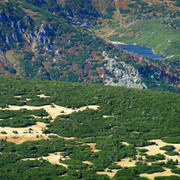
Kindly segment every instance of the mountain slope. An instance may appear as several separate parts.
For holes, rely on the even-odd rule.
[[[179,65],[180,57],[180,50],[179,43],[180,33],[179,28],[180,22],[179,20],[180,10],[178,6],[178,2],[165,0],[163,1],[151,1],[140,0],[136,1],[116,1],[116,4],[111,3],[111,16],[104,18],[99,18],[99,24],[92,28],[96,35],[108,41],[123,42],[129,44],[135,44],[143,46],[151,47],[157,53],[168,57],[164,60],[148,60],[150,64],[155,64],[159,67],[165,71],[175,75],[178,77],[180,76]],[[106,12],[108,8],[104,8],[104,12]]]
[[[105,69],[104,65],[107,61],[103,55],[103,51],[108,54],[106,56],[114,51],[117,55],[118,61],[122,58],[125,62],[128,57],[124,56],[122,52],[118,52],[113,46],[94,36],[86,30],[75,26],[63,18],[64,14],[60,17],[51,12],[48,12],[34,5],[23,2],[12,1],[12,3],[8,2],[3,5],[1,15],[2,22],[1,23],[2,28],[1,31],[2,41],[1,50],[2,54],[1,67],[1,73],[10,74],[8,73],[29,77],[70,81],[104,83],[105,79],[112,75],[114,80],[118,81],[113,73],[113,69],[109,70]],[[132,68],[130,64],[121,71],[129,77],[124,80],[128,84],[129,81],[136,81],[131,87],[141,88],[145,87],[141,79],[141,75],[136,71],[137,78],[135,80],[132,75],[127,73],[127,69]],[[139,85],[135,83],[138,79]],[[17,5],[17,9],[13,7]],[[8,31],[6,27],[10,27]]]
[[[0,73],[7,75],[19,75],[25,77],[31,77],[45,79],[60,80],[67,81],[100,83],[104,84],[138,88],[148,88],[164,90],[178,91],[179,82],[178,73],[167,72],[166,69],[158,66],[152,61],[145,58],[140,58],[123,51],[97,37],[87,28],[91,26],[97,26],[98,18],[105,17],[106,20],[111,14],[112,9],[106,10],[105,14],[99,10],[98,5],[102,3],[101,1],[89,1],[85,3],[79,0],[69,3],[72,1],[20,1],[10,0],[9,2],[1,1],[1,47]],[[109,4],[107,0],[106,6]],[[109,14],[107,18],[105,16]]]
[[[79,83],[39,80],[38,79],[1,76],[0,79],[0,142],[0,177],[11,179],[32,179],[36,178],[41,179],[98,179],[123,179],[147,179],[150,175],[154,177],[166,174],[166,179],[173,175],[178,179],[179,177],[179,137],[180,95],[174,93],[143,90]],[[167,175],[167,167],[169,170]]]

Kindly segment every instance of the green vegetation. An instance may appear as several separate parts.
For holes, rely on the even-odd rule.
[[[179,180],[179,176],[168,176],[170,177],[166,176],[163,176],[159,177],[155,177],[155,180]]]
[[[172,151],[176,148],[172,145],[167,145],[159,148],[162,150],[168,151]]]
[[[92,27],[92,31],[94,31],[96,35],[102,38],[107,40],[119,42],[123,42],[127,44],[136,44],[142,46],[151,47],[157,54],[166,56],[167,58],[163,60],[159,59],[144,58],[140,57],[140,59],[136,61],[136,64],[146,64],[146,68],[141,71],[141,66],[139,69],[135,66],[143,75],[148,73],[149,74],[152,72],[153,75],[160,71],[163,73],[158,75],[161,79],[164,75],[168,78],[168,73],[174,80],[174,75],[179,78],[180,74],[179,63],[180,56],[179,45],[180,33],[179,29],[180,25],[180,19],[179,21],[180,12],[175,6],[178,2],[155,1],[151,2],[142,0],[135,0],[137,1],[120,2],[115,5],[115,4],[106,3],[112,7],[117,7],[119,5],[119,11],[117,9],[112,19],[110,18],[98,18],[98,24],[94,27]],[[157,79],[155,76],[154,82],[148,80],[154,76],[148,76],[150,77],[145,77],[144,82],[148,84],[148,88],[157,87],[156,80]],[[179,84],[179,80],[175,80],[171,85],[171,87],[176,84],[175,81]],[[105,7],[102,12],[104,16]],[[120,12],[121,16],[116,15]]]
[[[178,137],[166,137],[162,139],[164,142],[168,143],[172,143],[176,144],[180,142],[180,136],[176,136]]]
[[[2,24],[0,36],[3,38],[0,44],[0,48],[5,55],[0,65],[4,68],[0,68],[0,74],[15,75],[19,75],[25,77],[76,82],[87,82],[99,84],[104,84],[107,76],[112,77],[115,84],[119,81],[119,77],[115,77],[113,70],[107,70],[105,65],[107,62],[102,54],[103,52],[107,53],[109,57],[116,59],[117,64],[119,69],[125,71],[126,75],[130,71],[121,67],[120,63],[123,62],[132,66],[137,69],[141,78],[141,82],[137,81],[137,84],[144,83],[150,89],[171,91],[174,92],[179,92],[179,69],[178,71],[179,62],[166,60],[162,62],[151,59],[143,58],[143,61],[139,61],[139,57],[134,56],[127,53],[97,37],[92,31],[92,29],[87,29],[91,26],[98,27],[95,25],[104,26],[100,20],[105,21],[116,31],[118,37],[119,29],[116,29],[112,21],[117,10],[112,3],[101,7],[105,10],[100,12],[98,3],[90,0],[86,1],[78,0],[72,2],[67,0],[63,3],[52,0],[44,1],[42,3],[28,0],[24,1],[9,0],[2,5]],[[178,26],[179,22],[176,18],[171,21],[163,19],[163,21],[158,19],[154,20],[150,17],[137,22],[132,26],[132,30],[124,29],[119,30],[129,36],[130,32],[131,42],[136,36],[140,41],[146,37],[149,44],[148,46],[154,45],[158,36],[159,42],[163,44],[164,49],[167,43],[164,37],[165,34],[170,34],[170,45],[172,48],[167,49],[165,53],[177,53],[179,49],[179,41]],[[149,12],[154,10],[160,13],[164,12],[171,13],[171,15],[176,16],[176,12],[167,10],[158,5],[149,8],[146,2],[138,1],[139,5],[145,9],[145,13],[148,17]],[[120,7],[120,12],[127,16],[131,13],[136,18],[142,18],[140,9],[133,11],[128,11],[129,9]],[[149,37],[148,34],[157,29],[158,29],[157,36]],[[136,9],[131,2],[127,7],[131,6]],[[130,23],[132,19],[127,19],[126,23]],[[128,36],[120,36],[125,39]],[[158,67],[150,63],[158,64]],[[148,24],[154,25],[150,28]],[[144,23],[147,26],[143,29]],[[145,33],[140,33],[142,29]],[[163,28],[164,33],[160,32]],[[170,73],[166,70],[171,69]],[[154,23],[148,23],[152,21]]]
[[[159,160],[164,160],[165,158],[165,156],[161,154],[155,154],[157,155],[152,156],[154,155],[147,155],[146,157],[146,161],[149,162],[153,162]]]
[[[143,20],[145,21],[140,21],[131,26],[131,29],[121,29],[122,33],[125,33],[125,36],[119,37],[117,36],[119,35],[113,35],[108,38],[112,41],[117,41],[124,42],[130,44],[136,43],[136,44],[149,47],[152,47],[155,52],[159,54],[167,56],[171,56],[173,55],[177,57],[177,58],[180,57],[179,44],[180,34],[178,30],[175,30],[165,26],[166,25],[161,24],[159,20]],[[130,33],[132,33],[132,36],[129,36]]]
[[[179,92],[180,58],[180,28],[179,12],[180,0],[170,2],[171,6],[164,1],[150,1],[138,0],[134,1],[66,0],[48,0],[44,1],[18,0],[0,1],[0,49],[1,53],[0,70],[0,179],[46,179],[77,180],[81,179],[88,180],[107,180],[111,178],[106,174],[99,174],[99,172],[106,171],[110,173],[117,171],[113,179],[136,180],[147,180],[140,175],[144,173],[151,174],[157,172],[163,172],[168,167],[176,176],[155,177],[156,180],[162,179],[173,180],[179,179],[180,171],[178,167],[179,163],[177,160],[167,160],[164,154],[150,155],[145,146],[156,144],[148,140],[160,139],[168,143],[180,143],[180,94],[171,93],[167,91]],[[144,83],[150,90],[131,89],[98,85],[105,83],[105,77],[112,77],[115,84],[122,77],[115,77],[114,69],[106,69],[107,59],[112,57],[116,63],[123,76],[129,75],[130,69],[124,68],[133,66],[140,74],[141,82],[136,83]],[[95,35],[97,34],[106,40],[118,41],[152,47],[156,53],[172,57],[162,60],[158,60],[134,55],[123,51],[101,39]],[[76,110],[82,106],[95,105],[99,107],[95,110],[90,108],[67,115],[65,111],[54,119],[43,109],[43,105],[48,105],[55,108],[55,104]],[[165,155],[176,156],[180,153],[174,149],[176,145],[165,145],[159,149],[166,151]],[[38,122],[42,122],[48,128],[42,128],[42,134],[33,130],[32,126]],[[22,139],[20,128],[25,130],[23,135],[33,135],[34,141],[27,141],[20,143]],[[60,156],[59,163],[54,164],[45,159],[52,154]],[[132,167],[122,167],[120,160],[128,160]],[[25,109],[25,105],[30,106],[38,106],[42,109],[34,110]],[[16,110],[9,110],[10,105],[23,107],[24,109]],[[67,82],[58,82],[54,80],[69,81]],[[94,84],[86,84],[81,82],[96,83]],[[154,89],[164,91],[162,92],[153,91]],[[47,98],[40,97],[43,93]],[[2,75],[16,75],[11,77]],[[106,57],[102,54],[108,53]],[[123,68],[122,63],[126,63]],[[20,142],[16,144],[11,142]]]
[[[1,107],[9,105],[24,105],[41,106],[54,103],[66,107],[76,108],[88,105],[99,105],[98,110],[92,110],[88,109],[83,111],[73,113],[69,115],[62,115],[57,117],[54,122],[50,123],[48,126],[48,131],[56,132],[60,135],[83,137],[104,135],[106,136],[110,134],[116,137],[121,137],[122,141],[124,138],[134,144],[139,143],[135,140],[140,138],[143,141],[141,146],[145,145],[144,140],[168,137],[171,138],[176,138],[179,134],[179,130],[177,125],[179,122],[179,110],[180,106],[179,101],[179,94],[174,94],[166,92],[158,92],[149,90],[145,91],[134,89],[128,89],[124,88],[99,86],[88,84],[83,84],[43,81],[29,79],[13,78],[1,76],[0,80],[1,86],[1,95],[0,97]],[[43,110],[31,110],[21,110],[15,111],[1,110],[1,118],[22,117],[27,117],[27,118],[33,114],[37,116],[47,116],[47,112]],[[22,100],[15,97],[13,97],[18,95],[22,96],[31,99],[22,103],[24,104],[18,104]],[[41,98],[37,96],[39,94],[44,94],[51,97],[47,98]],[[103,115],[111,116],[107,118],[103,118]]]
[[[109,179],[108,175],[97,175],[98,171],[118,169],[114,179],[126,178],[133,179],[147,179],[140,177],[140,174],[145,173],[164,172],[163,167],[171,168],[177,175],[178,171],[176,166],[178,162],[172,160],[165,162],[157,163],[156,161],[163,160],[165,157],[161,153],[153,156],[145,154],[148,149],[141,149],[137,150],[138,147],[154,144],[146,140],[169,137],[173,139],[179,135],[179,113],[180,109],[179,98],[179,94],[175,94],[167,92],[158,92],[156,91],[131,89],[98,85],[74,83],[30,79],[25,79],[17,77],[10,77],[0,76],[0,91],[1,107],[6,107],[11,104],[17,105],[24,99],[31,99],[28,101],[24,101],[23,105],[37,105],[42,106],[46,104],[52,105],[52,103],[62,106],[75,109],[83,106],[92,105],[97,105],[100,107],[96,110],[88,109],[67,115],[60,115],[52,122],[47,122],[47,128],[44,133],[53,133],[67,137],[75,137],[75,139],[69,140],[60,139],[55,135],[50,135],[48,140],[28,141],[18,145],[5,141],[8,139],[4,138],[0,141],[0,159],[0,177],[7,177],[16,179],[20,176],[26,179],[44,177],[43,173],[48,177],[53,176],[49,179],[57,179],[57,177],[61,179]],[[18,110],[9,110],[3,109],[0,114],[3,122],[6,122],[6,126],[21,127],[23,124],[15,124],[17,118],[25,120],[29,118],[33,121],[32,115],[40,117],[45,117],[49,114],[42,109],[38,110],[28,110],[24,109]],[[46,156],[50,153],[56,153],[61,152],[62,157],[59,161],[68,166],[65,168],[60,165],[52,165],[48,162],[42,159],[36,160],[23,161],[24,158],[37,158]],[[137,160],[135,167],[122,167],[116,164],[123,159],[128,157],[132,160]],[[137,159],[138,150],[145,158],[146,162],[156,162],[148,166],[141,158]],[[49,97],[40,99],[39,94],[44,94]],[[14,130],[14,135],[19,136],[18,131]],[[91,143],[94,144],[95,152],[92,150]],[[91,162],[90,165],[82,162],[87,161]],[[35,118],[34,121],[38,121],[42,118]],[[170,145],[162,148],[170,149]],[[129,145],[121,144],[128,141]],[[12,118],[14,125],[11,124]],[[108,116],[105,119],[104,115]]]
[[[44,109],[36,110],[30,110],[22,109],[20,110],[0,110],[0,119],[3,119],[0,122],[0,126],[3,127],[24,127],[32,125],[35,125],[37,121],[41,122],[45,122],[46,123],[50,122],[50,119],[48,118],[41,118],[45,116],[45,117],[49,115]],[[35,116],[39,116],[39,118],[32,117]]]
[[[172,156],[178,155],[180,154],[176,151],[168,151],[170,152],[165,152],[165,154]]]

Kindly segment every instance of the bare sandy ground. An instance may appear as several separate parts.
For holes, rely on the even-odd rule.
[[[39,95],[36,96],[39,96],[41,98],[49,98],[51,96],[46,96],[43,94]]]
[[[7,141],[13,142],[19,144],[25,141],[35,141],[41,139],[47,139],[48,137],[48,136],[42,133],[42,130],[46,129],[46,124],[42,122],[37,122],[36,125],[26,127],[22,128],[6,127],[0,127],[0,132],[5,131],[8,134],[2,134],[0,133],[0,139],[5,139],[5,137]],[[99,106],[94,105],[86,106],[80,108],[74,109],[64,107],[53,104],[53,108],[52,105],[38,106],[39,107],[33,106],[11,106],[11,105],[3,110],[16,110],[25,109],[32,110],[41,109],[41,108],[45,109],[52,118],[53,119],[52,122],[58,115],[67,114],[71,114],[71,113],[85,110],[87,108],[96,110]],[[67,139],[73,139],[76,137],[64,137],[56,135],[60,138]],[[17,131],[17,134],[14,133],[14,131]],[[47,134],[50,135],[55,135],[53,134]]]
[[[150,140],[150,142],[154,142],[159,146],[161,147],[167,145],[172,145],[176,148],[175,151],[179,151],[180,149],[180,144],[166,143],[159,139],[155,139],[157,140]]]
[[[20,94],[19,96],[13,96],[16,98],[21,98]]]
[[[126,142],[121,142],[122,144],[128,146],[130,144]]]
[[[20,144],[26,141],[36,141],[42,139],[49,139],[49,137],[47,136],[54,135],[60,138],[68,140],[69,139],[75,139],[75,137],[66,137],[60,136],[56,134],[43,134],[42,130],[46,129],[46,124],[42,122],[37,122],[36,125],[29,126],[24,128],[20,128],[6,127],[0,127],[0,132],[5,131],[8,134],[2,134],[0,133],[0,139],[5,139],[9,142],[14,142],[12,143]],[[17,134],[13,133],[16,131],[17,131]]]
[[[103,118],[115,117],[113,116],[111,116],[103,115]]]
[[[95,152],[99,152],[101,150],[95,149],[95,147],[96,143],[85,143],[91,147],[91,151]]]
[[[28,105],[22,106],[15,106],[9,105],[9,107],[8,108],[4,108],[4,110],[18,110],[22,109],[35,110],[42,109],[42,108],[47,111],[50,116],[54,119],[59,115],[66,114],[70,114],[74,112],[82,111],[88,108],[91,109],[98,110],[96,109],[100,106],[94,105],[85,106],[83,107],[75,109],[69,108],[68,108],[61,106],[60,106],[53,104],[53,108],[52,105],[38,106],[26,106]],[[2,109],[1,107],[0,109]]]
[[[48,139],[48,137],[50,135],[54,135],[56,134],[48,134],[48,136],[47,135],[42,133],[42,130],[45,129],[46,129],[46,124],[42,122],[37,122],[36,125],[34,125],[27,127],[22,128],[6,127],[0,127],[0,132],[4,131],[8,134],[0,134],[0,139],[5,139],[9,142],[14,142],[12,143],[20,144],[24,142],[25,141],[34,141],[42,139]],[[13,133],[16,132],[17,132],[17,134]]]
[[[163,150],[158,149],[161,147],[167,145],[173,145],[175,147],[175,151],[178,151],[179,153],[180,148],[180,144],[165,143],[159,139],[155,140],[151,140],[151,142],[155,142],[157,144],[155,145],[154,145],[142,147],[136,148],[139,149],[146,149],[149,151],[145,152],[149,155],[155,155],[159,153],[165,155],[165,160],[156,161],[159,162],[165,162],[169,159],[176,160],[178,160],[179,164],[178,163],[177,167],[180,168],[180,156],[178,155],[174,156],[170,156],[163,153],[167,152]],[[180,176],[180,175],[175,174],[170,171],[170,169],[165,169],[164,167],[165,171],[160,173],[146,174],[141,174],[142,177],[146,177],[150,179],[154,179],[155,176],[166,176],[175,175]],[[131,167],[135,166],[135,164],[138,160],[130,160],[130,158],[125,158],[120,161],[121,162],[116,162],[116,164],[121,166],[124,167]],[[126,145],[130,145],[126,142],[122,142],[122,144]],[[137,159],[141,156],[139,154],[135,157],[137,157]],[[145,162],[145,158],[143,155],[142,157]],[[151,162],[147,164],[150,165],[153,163]],[[105,172],[100,172],[103,173],[107,173]]]
[[[85,107],[78,108],[76,109],[68,108],[61,106],[60,106],[53,104],[54,107],[51,106],[53,105],[37,106],[26,106],[28,105],[22,106],[15,106],[9,105],[9,107],[4,109],[5,110],[18,110],[22,109],[35,110],[42,109],[42,108],[47,111],[50,116],[54,119],[59,115],[66,114],[70,114],[74,112],[82,111],[88,108],[91,109],[98,110],[96,109],[100,106],[95,105],[83,106]],[[2,109],[1,107],[0,109]]]
[[[66,169],[68,166],[69,165],[59,162],[60,158],[63,160],[68,159],[70,158],[68,157],[65,158],[61,155],[59,154],[62,152],[58,152],[54,153],[50,153],[49,156],[45,156],[37,158],[31,158],[21,159],[25,161],[28,160],[41,160],[41,158],[48,161],[52,164],[56,164],[64,166]]]
[[[82,161],[82,163],[92,165],[93,163],[89,161]]]
[[[163,153],[167,151],[161,150],[159,148],[166,145],[173,145],[175,147],[175,151],[178,151],[179,153],[180,148],[180,144],[178,144],[166,143],[159,139],[156,140],[151,140],[149,141],[154,142],[158,145],[153,145],[140,148],[138,149],[146,149],[149,151],[145,152],[149,155],[154,155],[160,153],[160,154],[164,154],[165,156],[165,160],[159,161],[157,162],[165,162],[169,159],[172,159],[173,161],[178,160],[179,164],[178,163],[177,167],[180,168],[180,157],[179,155],[171,156],[165,154]],[[165,170],[164,172],[149,174],[141,174],[142,177],[146,177],[150,179],[150,180],[157,176],[166,176],[175,175],[180,177],[180,175],[172,173],[170,169],[164,168]],[[152,163],[148,163],[149,165]]]
[[[142,177],[146,177],[150,179],[150,180],[154,180],[154,177],[161,176],[168,176],[175,175],[180,177],[180,175],[172,173],[170,169],[164,168],[166,170],[163,172],[150,174],[146,174],[146,173],[139,175]]]
[[[120,161],[115,163],[118,165],[119,165],[123,167],[132,167],[136,165],[134,164],[138,161],[134,160],[130,160],[130,158],[125,158]]]
[[[175,147],[175,151],[178,151],[179,153],[180,148],[180,144],[178,144],[166,143],[159,139],[155,140],[150,140],[151,142],[155,142],[157,145],[146,146],[141,148],[141,147],[137,149],[146,149],[149,151],[145,152],[149,155],[154,155],[159,153],[162,154],[166,155],[165,156],[165,158],[168,159],[178,160],[179,163],[180,161],[180,157],[179,155],[171,156],[165,154],[163,153],[167,152],[163,150],[160,150],[160,147],[162,147],[166,145],[173,145]]]
[[[111,172],[108,172],[109,169],[105,169],[105,171],[99,172],[96,173],[99,174],[105,174],[109,176],[111,178],[115,175],[118,170],[111,170]]]

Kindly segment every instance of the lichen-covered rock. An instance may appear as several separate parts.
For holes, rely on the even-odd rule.
[[[109,72],[104,75],[104,83],[105,85],[118,86],[133,88],[146,89],[147,89],[147,86],[142,82],[141,77],[138,71],[132,66],[123,62],[118,62],[117,63],[116,58],[109,58],[107,53],[106,52],[102,52],[104,53],[102,54],[107,63],[104,66],[104,68]]]

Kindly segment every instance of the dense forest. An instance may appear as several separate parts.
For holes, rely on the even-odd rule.
[[[166,168],[170,169],[175,175],[163,178],[168,179],[179,179],[179,175],[178,160],[172,159],[180,154],[175,147],[180,141],[180,135],[179,131],[180,123],[180,95],[175,93],[133,89],[81,83],[62,82],[42,80],[38,80],[27,78],[0,76],[0,108],[0,126],[4,128],[0,135],[1,139],[0,146],[0,175],[1,179],[32,179],[36,178],[45,179],[111,179],[107,174],[99,174],[107,169],[110,174],[115,170],[117,171],[113,179],[149,179],[140,175],[144,173],[149,174],[157,172],[164,172]],[[26,141],[20,144],[16,144],[10,141],[8,128],[14,128],[13,133],[13,137],[18,140],[21,135],[20,128],[28,128],[28,134],[35,133],[33,125],[38,122],[44,123],[47,127],[42,129],[42,135],[49,137],[45,139],[43,137],[33,141]],[[152,139],[159,139],[171,145],[161,146],[159,150],[166,153],[158,153],[154,155],[148,154],[148,147],[155,145]],[[65,108],[64,112],[59,112],[60,115],[52,119],[44,108],[50,104],[52,112],[58,105],[68,109],[72,108],[72,113],[67,114]],[[52,164],[44,158],[49,156],[50,153],[58,153],[61,152],[60,164]],[[128,157],[130,162],[136,160],[135,166],[123,167],[117,163]],[[84,106],[90,106],[82,111],[74,111]],[[19,110],[7,109],[13,107],[23,107]],[[26,109],[29,107],[40,107],[36,110]],[[166,158],[166,154],[173,158],[168,160]],[[97,106],[97,109],[91,109],[92,105]],[[93,144],[96,151],[91,149]],[[70,137],[67,139],[61,137]]]

